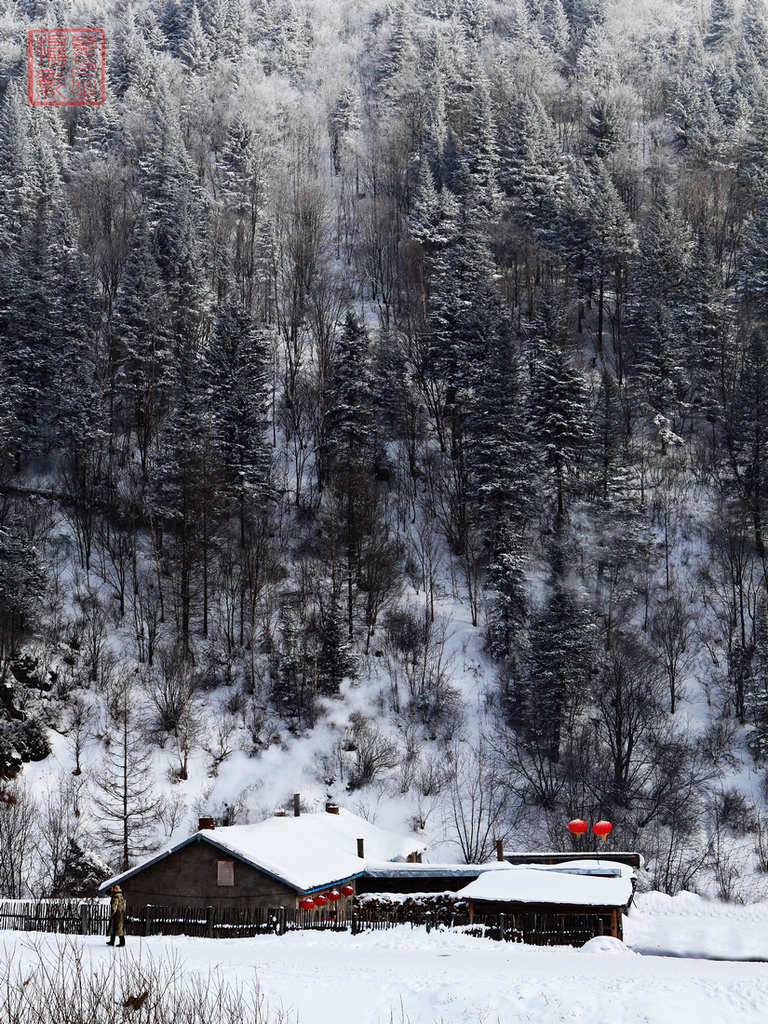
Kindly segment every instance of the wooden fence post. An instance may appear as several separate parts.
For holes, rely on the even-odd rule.
[[[80,913],[80,934],[85,935],[91,935],[90,926],[90,905],[82,902],[79,909]]]
[[[499,940],[502,941],[504,940],[505,923],[505,915],[502,911],[499,915],[499,919],[498,923],[499,929]]]
[[[213,906],[206,907],[206,921],[205,925],[206,929],[206,936],[212,939],[214,932],[213,933],[214,910]]]

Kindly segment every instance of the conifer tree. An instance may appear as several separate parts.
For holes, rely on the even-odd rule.
[[[336,601],[332,599],[322,618],[321,634],[315,670],[316,674],[318,692],[324,696],[339,696],[342,680],[354,676],[356,664],[352,651],[352,646],[344,631],[344,620]]]
[[[499,159],[495,124],[487,78],[476,64],[472,77],[476,83],[471,98],[469,114],[463,140],[463,152],[459,162],[460,193],[472,195],[476,214],[490,221],[496,218],[500,209],[501,197],[498,184],[498,169]]]
[[[551,567],[547,598],[531,623],[526,678],[518,690],[513,714],[528,742],[552,762],[559,762],[564,730],[574,714],[587,702],[596,630],[593,621],[566,579],[565,553],[561,547],[562,538],[558,527],[550,559]]]
[[[541,228],[546,212],[553,210],[563,189],[564,179],[561,153],[552,122],[536,94],[524,94],[517,101],[510,117],[503,122],[503,131],[500,140],[500,183],[507,195],[512,199],[515,216],[534,230]]]
[[[732,363],[732,334],[729,324],[729,309],[727,295],[711,243],[702,233],[697,242],[687,269],[683,301],[685,313],[684,323],[691,388],[691,405],[702,413],[714,430],[716,424],[722,421],[725,396],[727,367]]]
[[[547,338],[539,340],[539,352],[531,389],[530,404],[530,417],[533,439],[552,478],[555,500],[555,510],[559,520],[565,516],[567,491],[574,485],[579,455],[588,443],[586,385],[582,374],[572,366],[559,344]]]
[[[528,580],[527,574],[528,562],[522,537],[509,527],[500,527],[496,540],[495,551],[487,572],[485,587],[488,598],[486,618],[486,643],[489,654],[494,658],[503,662],[512,669],[515,679],[519,682],[525,649],[529,609]]]
[[[123,680],[115,702],[114,729],[105,755],[103,768],[96,778],[96,791],[93,799],[102,827],[103,840],[108,849],[115,852],[121,871],[127,870],[134,859],[150,850],[157,813],[157,798],[152,781],[151,755],[140,733],[139,724],[140,718],[135,701],[135,693],[129,681]]]
[[[764,536],[768,498],[768,348],[764,328],[755,328],[751,333],[748,347],[734,397],[735,401],[726,421],[727,440],[734,481],[752,525],[755,548],[761,558],[765,556],[766,548]]]
[[[690,244],[688,234],[680,216],[673,206],[668,191],[662,189],[641,235],[635,277],[635,293],[632,316],[637,338],[635,356],[636,384],[650,410],[669,419],[674,426],[683,408],[688,388],[683,354],[680,350],[681,330],[679,300],[684,282]]]
[[[764,604],[758,611],[755,623],[754,649],[749,664],[744,696],[745,715],[751,728],[748,738],[749,748],[757,764],[764,764],[768,758],[768,611]]]
[[[705,38],[705,45],[707,49],[716,50],[721,48],[734,29],[734,9],[732,0],[712,0],[711,4],[710,15]]]
[[[141,222],[137,227],[121,284],[111,328],[115,355],[117,384],[130,430],[134,431],[144,480],[148,479],[150,455],[156,441],[162,417],[167,407],[171,382],[170,371],[172,356],[170,314],[164,294],[163,282],[151,249],[152,238],[145,222]]]
[[[587,125],[587,129],[593,141],[593,151],[595,155],[603,159],[615,151],[621,138],[621,128],[618,108],[615,102],[608,96],[604,95],[596,98],[591,108]]]
[[[212,431],[217,448],[223,453],[225,482],[234,498],[240,521],[242,544],[252,503],[263,504],[269,482],[271,454],[266,437],[269,374],[269,354],[263,334],[256,327],[251,317],[229,299],[220,310],[205,353],[202,371],[210,409]]]
[[[333,365],[329,380],[325,419],[323,427],[324,444],[320,456],[320,470],[324,479],[336,472],[344,472],[357,468],[368,469],[372,468],[376,447],[376,433],[374,419],[374,391],[369,353],[369,339],[366,329],[351,310],[346,316],[344,327],[337,340]]]
[[[3,182],[3,187],[0,191],[0,262],[12,257],[10,246],[18,239],[23,224],[37,195],[32,149],[29,134],[29,117],[28,106],[22,98],[19,86],[12,80],[6,87],[0,108],[0,178]]]
[[[126,20],[119,33],[110,54],[110,85],[114,84],[116,94],[121,98],[132,85],[145,92],[152,80],[153,67],[151,53],[143,34],[137,27],[133,8],[129,7],[126,13]]]
[[[194,3],[185,38],[180,51],[182,59],[192,73],[200,75],[208,69],[211,59],[211,46],[205,33],[196,2]]]

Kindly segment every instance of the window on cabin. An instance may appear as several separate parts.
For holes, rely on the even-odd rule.
[[[230,860],[223,861],[219,860],[217,863],[217,885],[222,886],[234,886],[234,862]]]

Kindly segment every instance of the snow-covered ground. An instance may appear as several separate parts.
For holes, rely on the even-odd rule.
[[[768,977],[768,901],[743,905],[706,900],[693,893],[682,892],[672,897],[656,891],[636,896],[636,903],[625,922],[625,941],[642,954],[662,953],[671,956],[766,961],[765,973]],[[763,1018],[768,1021],[768,1005]]]
[[[544,949],[479,939],[460,934],[404,927],[352,937],[349,933],[301,933],[236,940],[210,940],[162,937],[129,940],[125,950],[106,949],[103,938],[76,939],[83,947],[83,964],[103,965],[111,957],[180,957],[187,973],[214,971],[227,981],[258,986],[274,1016],[285,1024],[519,1024],[556,1024],[575,1021],[623,1024],[764,1024],[768,1015],[768,964],[700,959],[707,955],[768,955],[768,904],[742,907],[713,904],[687,894],[671,899],[655,893],[641,896],[626,925],[627,943],[637,949],[654,946],[679,955],[687,949],[693,957],[684,959],[640,954],[612,940],[593,940],[586,949]],[[0,936],[0,957],[11,953],[33,965],[37,959],[32,943],[51,953],[61,937],[7,932]]]

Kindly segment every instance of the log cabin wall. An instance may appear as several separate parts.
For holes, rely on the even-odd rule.
[[[297,906],[298,893],[290,887],[203,841],[191,843],[167,857],[147,867],[125,881],[123,887],[127,902],[131,908],[142,907],[146,905],[171,906],[198,906],[256,908],[283,906],[293,908]],[[225,879],[230,874],[230,868],[220,869],[219,862],[231,863],[232,885],[219,885],[219,878]]]

